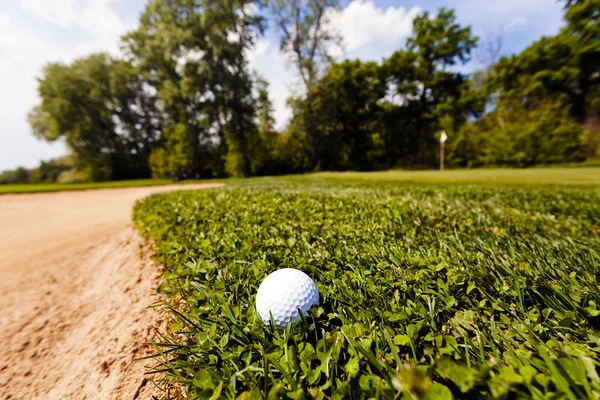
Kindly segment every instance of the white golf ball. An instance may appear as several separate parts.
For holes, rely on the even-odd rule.
[[[309,276],[303,272],[296,269],[287,268],[278,270],[268,275],[259,287],[256,298],[256,309],[261,319],[265,325],[269,325],[271,314],[273,318],[276,330],[284,330],[290,321],[294,325],[301,319],[299,309],[305,317],[311,307],[319,304],[319,295],[317,287]]]

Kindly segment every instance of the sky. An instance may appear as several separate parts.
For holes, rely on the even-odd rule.
[[[35,139],[27,122],[27,112],[38,103],[37,80],[41,75],[42,67],[49,62],[67,62],[90,53],[104,51],[114,55],[119,55],[119,40],[122,34],[134,29],[147,0],[1,0],[0,5],[0,171],[20,166],[35,167],[42,160],[47,160],[67,153],[64,143],[49,143]],[[339,59],[347,58],[379,61],[402,47],[410,33],[414,16],[425,10],[434,12],[441,7],[455,8],[459,23],[470,26],[479,37],[490,37],[501,34],[503,38],[502,54],[519,53],[525,47],[542,36],[557,34],[562,24],[562,4],[555,0],[444,0],[345,0],[342,9],[331,15],[331,23],[344,37],[344,50]],[[270,82],[270,97],[274,104],[277,128],[284,127],[290,115],[285,103],[287,98],[298,85],[293,67],[286,56],[280,53],[276,31],[270,28],[249,55],[250,66]],[[477,61],[463,67],[466,72],[478,68]]]

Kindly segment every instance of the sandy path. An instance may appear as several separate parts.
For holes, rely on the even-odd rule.
[[[116,189],[0,196],[0,378],[0,399],[122,399],[149,398],[154,387],[143,378],[144,364],[131,361],[149,351],[142,344],[150,333],[150,326],[159,322],[157,313],[147,307],[156,299],[153,294],[158,283],[156,269],[148,259],[149,252],[131,225],[131,208],[135,201],[152,193],[182,189],[199,189],[217,186],[221,184]]]

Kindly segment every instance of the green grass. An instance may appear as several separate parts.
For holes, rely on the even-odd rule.
[[[136,204],[133,218],[140,231],[155,241],[156,259],[164,265],[162,291],[172,318],[168,330],[156,344],[155,372],[166,372],[169,383],[186,393],[187,398],[234,398],[405,398],[409,399],[492,398],[597,398],[600,394],[600,287],[600,190],[595,186],[497,186],[413,184],[397,182],[406,173],[394,172],[387,174],[327,174],[329,178],[357,176],[357,181],[335,181],[322,175],[238,181],[223,189],[156,194]],[[257,288],[268,273],[287,266],[303,270],[313,278],[321,294],[321,303],[297,328],[280,334],[262,324],[253,308]],[[381,181],[365,181],[365,176],[382,177]]]
[[[378,172],[351,172],[333,173],[329,172],[314,174],[318,178],[355,181],[360,180],[387,182],[451,183],[467,184],[504,185],[600,185],[600,168],[596,167],[566,168],[555,168],[508,169],[487,169],[432,171],[411,171],[397,170]]]
[[[512,169],[489,169],[434,171],[408,171],[398,170],[375,172],[331,172],[303,175],[312,179],[325,179],[359,181],[399,182],[476,184],[499,185],[600,185],[600,168],[591,167],[569,168],[556,167],[556,168]],[[37,184],[0,185],[0,194],[17,193],[28,193],[109,188],[151,186],[173,184],[172,180],[162,179],[147,179],[145,180],[136,180],[67,184],[57,184],[53,183]],[[254,179],[245,181],[241,184],[252,184],[258,180]],[[187,181],[180,184],[204,182],[202,181]]]
[[[61,184],[52,183],[42,184],[27,184],[5,185],[0,185],[0,194],[27,193],[48,192],[65,191],[98,189],[132,187],[157,186],[161,185],[176,184],[172,180],[164,179],[147,179],[143,180],[127,180],[121,181],[99,182],[83,183]],[[178,185],[205,182],[207,181],[184,181]]]

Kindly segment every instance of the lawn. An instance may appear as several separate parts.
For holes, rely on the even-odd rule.
[[[176,184],[172,180],[164,179],[146,179],[144,180],[130,180],[103,182],[78,183],[66,184],[49,183],[33,184],[0,185],[0,194],[21,193],[54,192],[61,191],[84,190],[114,188],[133,187],[154,186]],[[184,185],[190,183],[198,183],[206,181],[184,181],[179,185]]]
[[[328,179],[358,181],[356,180],[387,182],[444,183],[499,185],[600,185],[600,167],[583,167],[581,168],[540,168],[518,169],[485,169],[433,171],[412,171],[398,170],[360,173],[354,172],[332,173],[321,173],[315,174],[316,177]]]
[[[293,179],[332,179],[338,181],[365,181],[463,184],[494,185],[595,185],[600,186],[600,167],[581,167],[579,168],[544,168],[522,169],[487,169],[432,171],[410,171],[398,170],[375,172],[327,172],[304,175]],[[65,184],[48,183],[44,184],[34,184],[0,185],[0,194],[47,192],[71,190],[85,190],[94,189],[161,185],[174,184],[173,180],[163,179],[148,179],[144,180],[134,180]],[[254,184],[257,182],[261,182],[264,178],[236,181],[240,185]],[[203,181],[186,181],[180,184],[205,182]]]
[[[496,184],[467,185],[448,182],[475,183],[491,171],[407,172],[360,174],[324,174],[234,181],[224,189],[156,194],[136,204],[133,217],[140,232],[154,240],[157,260],[164,266],[161,290],[172,318],[168,331],[156,346],[155,371],[167,372],[167,379],[191,398],[217,396],[249,398],[399,398],[439,399],[464,398],[597,398],[600,394],[600,288],[600,192],[591,171],[528,170],[525,178],[507,173]],[[268,273],[289,266],[309,273],[319,289],[321,302],[298,328],[280,334],[263,325],[253,308],[257,288]],[[530,181],[537,172],[544,183]],[[426,182],[415,183],[415,176]]]

